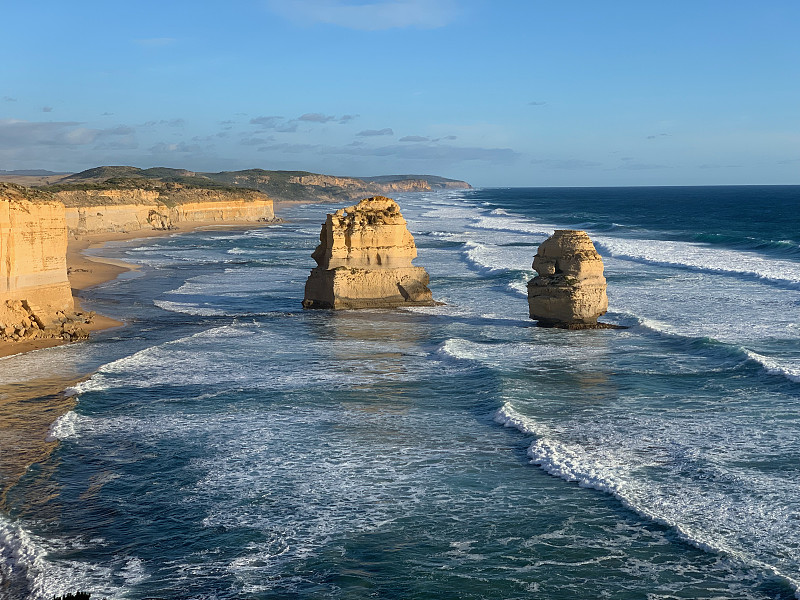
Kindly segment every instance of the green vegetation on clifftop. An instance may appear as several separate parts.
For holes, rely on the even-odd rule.
[[[370,196],[454,188],[465,189],[471,187],[466,182],[428,175],[393,175],[362,178],[325,175],[304,171],[277,171],[258,169],[201,173],[182,169],[159,167],[144,169],[128,166],[101,166],[64,177],[55,182],[39,188],[53,193],[74,191],[95,192],[107,190],[131,190],[158,191],[161,201],[168,204],[182,202],[181,197],[189,190],[207,190],[224,193],[247,193],[261,192],[276,200],[312,202],[350,202]]]

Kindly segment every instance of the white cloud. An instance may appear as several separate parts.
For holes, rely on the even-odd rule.
[[[364,130],[356,134],[357,136],[366,137],[383,136],[390,135],[394,135],[394,131],[390,128],[385,128],[378,130]]]
[[[330,121],[336,120],[336,117],[332,115],[327,115],[320,113],[307,113],[302,115],[295,120],[299,121],[310,122],[322,123],[326,123]]]
[[[290,2],[285,0],[267,0],[268,7],[274,12],[302,24],[321,23],[359,30],[370,31],[411,27],[429,29],[442,27],[450,23],[457,13],[455,0],[374,0],[367,2],[355,2],[351,0],[295,0]]]
[[[73,121],[60,121],[39,122],[11,119],[0,119],[0,161],[8,164],[27,165],[38,169],[43,161],[53,164],[74,160],[78,151],[100,157],[107,157],[110,150],[134,149],[138,147],[136,132],[133,128],[123,125],[102,129],[84,127],[82,123]],[[100,162],[102,158],[93,159],[93,161]]]
[[[16,146],[49,145],[84,145],[93,142],[99,134],[100,130],[79,127],[80,122],[34,122],[11,119],[0,119],[0,143],[7,148]]]
[[[207,148],[200,144],[189,144],[185,142],[172,143],[160,142],[149,148],[149,151],[156,155],[174,153],[201,153]]]

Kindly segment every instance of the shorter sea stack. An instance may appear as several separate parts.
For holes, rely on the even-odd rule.
[[[614,327],[597,322],[598,317],[606,313],[608,306],[603,262],[587,233],[579,230],[558,230],[540,245],[533,261],[533,268],[539,274],[528,282],[528,297],[530,318],[538,320],[538,326],[570,329],[586,329]]]
[[[411,265],[417,254],[414,240],[396,202],[389,198],[379,196],[365,199],[354,205],[327,215],[320,234],[320,243],[312,255],[318,266],[312,270],[305,287],[304,308],[352,309],[357,308],[388,308],[412,305],[434,305],[428,285],[429,277],[424,268]]]

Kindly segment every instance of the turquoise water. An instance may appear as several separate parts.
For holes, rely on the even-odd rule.
[[[54,423],[50,435],[61,442],[47,464],[35,465],[8,494],[9,513],[0,517],[1,598],[44,598],[81,588],[111,598],[795,598],[800,576],[800,187],[737,188],[491,189],[398,196],[419,248],[416,264],[427,267],[438,307],[390,311],[302,311],[300,301],[323,216],[339,206],[309,205],[290,209],[283,225],[258,230],[201,232],[117,245],[102,253],[142,264],[143,270],[93,291],[94,309],[135,319],[128,327],[83,343],[0,360],[4,379],[22,381],[40,370],[98,370],[73,390],[78,406]],[[554,228],[587,228],[605,260],[611,306],[605,320],[629,329],[570,332],[539,329],[528,319],[525,286],[536,247]]]

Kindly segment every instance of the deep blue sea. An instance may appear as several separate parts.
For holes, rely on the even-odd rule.
[[[466,599],[800,599],[800,187],[767,187],[483,189],[400,195],[399,201],[440,306],[397,310],[303,311],[300,306],[321,224],[339,206],[312,204],[285,209],[285,224],[254,230],[204,231],[112,245],[96,253],[141,264],[143,269],[90,291],[90,308],[131,321],[127,327],[99,335],[92,341],[0,360],[0,379],[20,383],[44,373],[95,373],[72,390],[77,406],[54,422],[49,435],[60,443],[44,464],[35,464],[8,493],[0,524],[0,597],[46,599],[76,589],[111,599],[423,598]],[[628,329],[585,331],[539,329],[527,316],[526,285],[537,246],[558,227],[587,229],[605,262],[610,308],[604,320]]]

